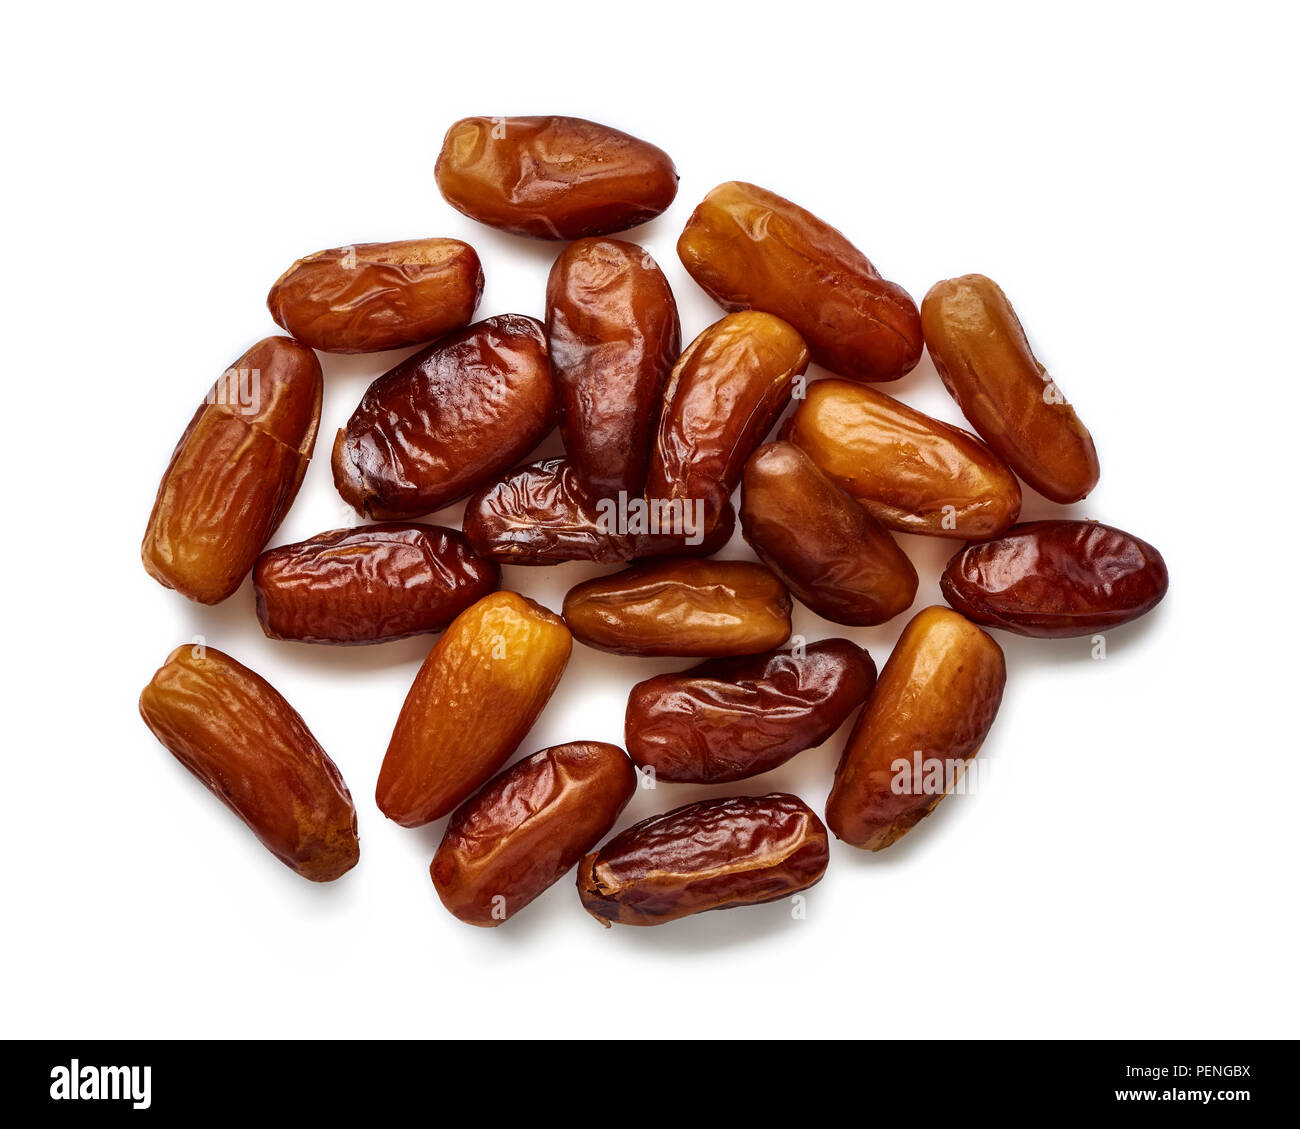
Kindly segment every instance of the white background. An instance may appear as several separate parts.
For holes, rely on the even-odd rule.
[[[1296,1036],[1296,315],[1295,24],[1286,6],[801,4],[276,4],[23,6],[6,17],[4,246],[6,522],[0,1035],[12,1036],[761,1036]],[[676,261],[674,241],[695,203],[719,181],[746,178],[793,198],[839,227],[918,300],[936,279],[979,270],[1006,288],[1038,352],[1095,435],[1104,473],[1095,494],[1069,511],[1132,530],[1163,549],[1173,578],[1169,598],[1146,621],[1110,632],[1106,660],[1093,660],[1089,640],[1033,641],[1000,634],[1010,674],[980,794],[953,798],[895,848],[874,856],[838,844],[801,921],[783,903],[697,917],[657,929],[601,928],[581,910],[569,876],[503,929],[473,930],[442,910],[426,871],[443,826],[400,830],[374,808],[373,785],[393,722],[430,637],[359,650],[272,643],[258,631],[249,584],[216,609],[191,604],[144,575],[137,550],[157,483],[175,442],[214,377],[273,326],[263,304],[268,285],[300,254],[353,242],[445,234],[473,242],[487,272],[481,312],[542,315],[544,278],[558,246],[501,235],[459,216],[437,195],[432,168],[444,129],[461,115],[543,113],[588,115],[667,148],[682,175],[676,204],[635,232],[669,274],[688,339],[720,315]],[[137,716],[137,694],[171,649],[198,632],[269,678],[296,705],[349,780],[359,811],[363,859],[341,882],[316,887],[279,864],[159,746]],[[620,741],[626,690],[636,680],[689,662],[617,659],[577,646],[560,690],[519,753],[575,738]],[[276,544],[348,523],[328,470],[330,442],[369,382],[402,354],[323,359],[327,384],[318,454]],[[793,790],[820,809],[847,729],[778,771],[726,790],[665,785],[637,797],[621,825],[704,794]],[[506,582],[557,609],[566,588],[598,568],[507,569]],[[870,631],[838,628],[799,608],[794,628],[809,638],[849,634],[883,663],[904,619]],[[958,422],[928,359],[888,392]],[[937,572],[956,544],[905,537],[923,580],[916,608],[938,601]],[[1027,493],[1027,518],[1061,512]],[[738,536],[724,556],[752,557]]]

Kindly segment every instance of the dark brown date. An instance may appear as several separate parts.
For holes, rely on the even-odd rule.
[[[741,514],[744,538],[801,601],[820,615],[839,624],[878,625],[912,606],[919,578],[909,559],[867,509],[833,483],[800,448],[786,441],[763,445],[751,456],[744,469]]]
[[[652,768],[660,781],[711,784],[741,780],[774,769],[802,751],[823,743],[865,699],[876,681],[876,666],[867,652],[847,640],[829,638],[795,652],[784,650],[763,655],[711,660],[680,673],[662,675],[637,683],[630,692],[624,728],[629,752],[638,766]]]
[[[766,796],[705,800],[639,822],[581,861],[576,880],[585,909],[602,924],[657,925],[700,912],[764,903],[789,897],[818,883],[830,861],[827,828],[803,802],[791,794],[774,793]]]
[[[566,451],[579,480],[592,498],[617,497],[620,491],[638,498],[644,489],[651,442],[661,409],[663,388],[682,347],[677,309],[668,281],[644,249],[634,244],[608,239],[584,239],[569,246],[555,261],[548,279],[546,329],[559,406],[559,424]]]
[[[810,356],[802,338],[785,322],[766,313],[742,312],[729,315],[702,332],[686,349],[670,374],[647,482],[646,497],[664,501],[681,501],[701,506],[706,524],[713,524],[740,479],[745,461],[766,436],[790,398],[794,378],[804,373]]]
[[[484,280],[478,256],[471,246],[459,240],[434,238],[382,243],[359,244],[317,252],[295,262],[272,287],[266,302],[274,320],[300,341],[316,349],[336,353],[355,353],[393,349],[425,342],[469,323],[481,296]]]
[[[715,188],[693,212],[678,242],[678,256],[695,281],[726,310],[759,309],[783,318],[803,336],[816,363],[842,376],[861,381],[886,381],[900,378],[918,364],[923,344],[920,319],[915,302],[901,286],[883,279],[869,260],[839,230],[785,198],[752,184],[731,181]]]
[[[512,917],[562,877],[609,832],[636,791],[636,772],[622,748],[601,742],[575,742],[543,750],[522,760],[495,777],[454,812],[429,870],[442,904],[461,922],[491,928]]]
[[[1168,591],[1168,570],[1160,553],[1150,544],[1116,528],[1090,521],[1047,520],[1018,524],[997,540],[969,545],[951,559],[941,579],[941,592],[951,605],[974,622],[1033,637],[1063,637],[1087,635],[1137,619],[1155,607]]]
[[[435,170],[438,187],[449,204],[472,219],[515,234],[545,239],[574,239],[624,230],[654,218],[670,205],[677,193],[678,177],[671,158],[656,146],[615,129],[579,118],[555,117],[469,117],[454,123],[446,134]]]
[[[304,541],[271,549],[260,556],[253,572],[257,612],[263,631],[269,638],[328,644],[372,644],[444,629],[461,611],[499,587],[500,569],[495,563],[476,557],[459,531],[436,526],[416,524],[381,524],[323,533]]]
[[[462,527],[476,554],[514,565],[551,565],[571,560],[616,563],[652,556],[709,556],[724,547],[734,531],[735,511],[729,503],[717,523],[706,532],[695,527],[694,512],[678,507],[667,513],[638,497],[620,500],[605,498],[593,503],[581,485],[571,460],[556,458],[525,465],[478,491],[468,502]],[[688,525],[688,532],[670,532]]]
[[[396,366],[371,384],[345,428],[338,432],[333,453],[333,477],[341,496],[363,516],[382,519],[401,519],[426,514],[469,494],[524,457],[555,425],[555,400],[543,329],[536,319],[510,314],[490,318],[445,337]]]
[[[779,580],[763,565],[738,561],[666,559],[634,566],[615,574],[582,582],[566,594],[562,614],[574,636],[591,647],[616,653],[642,655],[702,657],[761,653],[780,646],[790,637],[790,596]]]

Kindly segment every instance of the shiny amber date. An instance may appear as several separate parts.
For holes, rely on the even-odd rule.
[[[984,444],[964,430],[933,419],[872,388],[839,380],[812,382],[806,396],[783,430],[781,436],[802,448],[830,479],[865,506],[883,526],[904,532],[967,540],[991,538],[1005,532],[1018,517],[1022,498],[1020,486],[1009,468]]]
[[[787,590],[769,570],[756,563],[736,561],[667,559],[633,566],[613,575],[591,579],[572,588],[565,597],[562,615],[575,637],[592,648],[618,653],[648,656],[719,656],[760,653],[778,647],[789,638],[791,601]]]
[[[664,385],[681,349],[677,307],[666,278],[644,249],[628,242],[592,238],[573,243],[558,257],[549,274],[546,299],[546,333],[559,404],[559,424],[565,448],[579,481],[593,498],[616,498],[621,490],[631,497],[640,496],[644,488],[652,436],[659,417]]]
[[[447,336],[396,366],[371,384],[345,428],[338,432],[333,453],[333,478],[342,497],[365,517],[397,520],[429,513],[474,491],[526,455],[555,425],[554,392],[542,325],[533,318],[501,314]]]
[[[1092,437],[1031,350],[1021,324],[1003,291],[989,277],[973,274],[937,283],[923,299],[922,322],[927,347],[938,373],[974,429],[1026,483],[1054,502],[1069,503],[1083,499],[1097,483],[1100,469]]]
[[[458,616],[435,645],[416,676],[398,718],[379,775],[375,800],[385,816],[406,827],[420,826],[448,814],[498,770],[518,746],[549,700],[568,662],[572,644],[571,634],[561,619],[537,603],[510,591],[499,591],[480,600]]]
[[[726,545],[734,530],[735,512],[729,503],[717,523],[706,531],[696,526],[694,511],[678,507],[666,513],[639,498],[591,500],[579,482],[571,460],[557,458],[526,464],[473,494],[467,505],[462,528],[477,554],[504,563],[527,566],[556,564],[569,560],[615,563],[659,555],[708,556]]]
[[[656,146],[615,129],[579,118],[551,116],[547,117],[469,117],[453,123],[446,135],[434,170],[438,186],[447,203],[470,218],[508,232],[543,239],[573,239],[622,231],[656,217],[674,201],[679,180],[671,158]]]
[[[975,622],[1031,637],[1063,637],[1087,635],[1134,620],[1154,608],[1168,591],[1168,570],[1160,553],[1152,545],[1124,531],[1092,521],[1048,520],[1019,524],[997,540],[970,545],[952,557],[940,581],[944,598],[958,611]]]
[[[900,285],[884,280],[872,264],[840,231],[788,200],[752,184],[729,181],[711,191],[691,216],[677,244],[680,259],[695,281],[726,310],[759,309],[784,319],[803,336],[816,363],[846,378],[872,382],[898,379],[918,364],[923,344],[920,319],[915,302]]]
[[[763,312],[732,313],[702,332],[683,353],[669,377],[646,487],[648,499],[701,506],[706,524],[711,525],[738,484],[745,461],[770,430],[790,398],[794,378],[805,372],[810,357],[802,338],[786,322]]]
[[[642,768],[653,768],[658,781],[711,784],[741,780],[770,770],[826,740],[865,699],[875,682],[876,668],[868,653],[845,639],[827,639],[793,651],[783,650],[762,655],[710,660],[683,672],[657,676],[636,684],[630,692],[625,720],[626,741],[633,760]]]
[[[215,648],[189,644],[175,649],[139,697],[141,717],[163,745],[216,796],[240,818],[275,856],[304,878],[320,882],[334,880],[357,864],[359,853],[355,807],[343,779],[299,715],[265,679]]]
[[[967,761],[977,753],[995,719],[1005,684],[1005,661],[1000,647],[990,636],[948,608],[930,607],[917,614],[906,626],[848,740],[826,806],[826,823],[837,837],[854,846],[872,850],[886,848],[927,816],[964,772]]]
[[[835,622],[853,625],[880,625],[912,605],[918,585],[917,571],[890,535],[866,509],[832,482],[798,446],[782,441],[764,445],[754,452],[744,469],[741,517],[744,537],[797,598],[820,615]]]
[[[433,238],[380,243],[366,243],[320,251],[296,261],[272,286],[266,303],[275,322],[303,343],[327,353],[357,353],[392,349],[422,343],[469,323],[481,297],[484,280],[477,252],[468,244],[456,239]]]
[[[417,524],[380,524],[325,532],[308,540],[267,550],[258,559],[253,573],[257,612],[263,630],[269,638],[326,644],[371,644],[444,629],[462,610],[499,587],[500,567],[475,555],[460,532],[442,527]]]
[[[775,793],[760,797],[744,797],[699,801],[638,823],[580,862],[577,879],[579,894],[585,909],[603,924],[655,926],[700,912],[764,903],[789,897],[818,883],[830,861],[827,830],[811,810],[794,795]]]
[[[323,387],[321,367],[313,351],[287,337],[269,337],[257,343],[217,380],[181,437],[161,481],[141,549],[144,567],[159,583],[203,604],[216,604],[236,590],[283,519],[297,493],[313,450],[320,415]]]
[[[445,908],[460,920],[476,926],[494,927],[516,914],[563,876],[610,831],[636,790],[636,772],[622,748],[599,742],[575,742],[545,749],[509,767],[458,808],[452,816],[430,868],[432,882]]]

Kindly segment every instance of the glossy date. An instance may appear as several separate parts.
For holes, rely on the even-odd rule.
[[[267,550],[259,557],[253,572],[257,614],[265,635],[274,639],[329,644],[366,644],[384,642],[445,628],[460,612],[499,586],[500,568],[474,554],[462,534],[452,529],[422,524],[380,524],[323,533],[308,540]]]
[[[830,638],[794,651],[784,650],[761,655],[710,660],[680,673],[660,675],[636,684],[630,693],[625,718],[626,741],[631,758],[642,768],[653,768],[658,781],[711,784],[741,780],[776,768],[797,754],[824,742],[866,698],[876,680],[876,668],[868,653],[847,640]]]
[[[1063,637],[1087,635],[1134,620],[1150,611],[1168,592],[1168,570],[1156,547],[1117,528],[1090,521],[1046,520],[1016,525],[997,540],[970,545],[954,556],[941,576],[941,591],[951,606],[975,622],[1032,637]]]
[[[821,880],[829,860],[828,836],[822,822],[800,799],[787,793],[700,801],[639,822],[581,861],[577,881],[580,898],[588,912],[603,924],[655,926],[700,912],[771,902],[805,890]]]

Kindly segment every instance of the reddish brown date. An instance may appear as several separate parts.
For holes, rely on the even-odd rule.
[[[557,259],[548,277],[546,331],[559,405],[559,424],[566,451],[579,480],[592,498],[617,497],[622,490],[630,497],[641,496],[645,483],[651,441],[659,416],[664,385],[682,347],[677,309],[668,281],[643,247],[611,239],[585,239],[572,244]]]
[[[469,244],[453,239],[433,238],[393,242],[360,244],[320,251],[297,261],[273,284],[266,303],[274,320],[297,339],[318,350],[335,353],[357,353],[392,349],[422,343],[469,323],[481,297],[484,281],[478,255]]]
[[[704,657],[760,653],[778,647],[789,638],[791,601],[787,590],[768,569],[752,562],[668,559],[637,565],[610,576],[594,578],[572,588],[565,597],[562,615],[576,638],[596,649],[633,655]]]
[[[510,233],[544,239],[573,239],[622,231],[656,217],[674,201],[679,180],[671,158],[656,146],[615,129],[579,118],[555,117],[469,117],[454,123],[446,134],[434,171],[438,186],[447,203],[471,218]]]
[[[429,513],[472,492],[524,457],[555,425],[554,392],[542,325],[533,318],[504,314],[475,324],[446,337],[397,365],[371,385],[345,428],[338,432],[333,453],[333,478],[342,497],[362,515],[382,519],[400,519]]]
[[[866,507],[881,524],[902,532],[960,539],[983,539],[999,535],[1011,526],[1019,514],[1022,498],[1020,487],[1013,473],[989,448],[968,432],[927,416],[876,390],[839,379],[812,382],[805,398],[784,428],[781,436],[801,447],[830,479]]]
[[[1070,520],[1046,520],[1015,525],[1003,538],[968,546],[951,559],[940,581],[944,598],[958,611],[975,622],[1031,637],[1063,637],[1087,635],[1134,620],[1156,607],[1168,590],[1168,570],[1160,553],[1151,544],[1121,530],[1095,522]]]
[[[216,604],[236,591],[295,499],[315,444],[323,391],[322,370],[314,352],[288,337],[269,337],[257,343],[217,380],[181,437],[161,481],[140,551],[145,569],[159,583],[203,604]]]
[[[734,532],[735,514],[729,503],[718,522],[706,532],[694,526],[694,513],[678,507],[667,514],[641,499],[591,501],[579,482],[572,462],[558,457],[522,466],[474,494],[467,504],[463,529],[476,554],[514,565],[551,565],[571,560],[616,563],[658,555],[710,556],[722,548]]]
[[[789,400],[793,379],[805,372],[810,357],[802,339],[787,323],[766,313],[744,312],[729,315],[702,332],[680,357],[669,378],[646,487],[646,497],[663,501],[681,501],[702,507],[705,523],[711,526],[739,481],[745,460],[768,433]]]
[[[503,771],[454,812],[430,868],[432,882],[445,908],[464,923],[494,928],[517,913],[562,877],[610,831],[636,790],[636,773],[627,755],[618,746],[597,742],[575,742],[542,750]]]
[[[624,724],[629,753],[639,766],[653,768],[658,781],[712,784],[744,779],[774,769],[802,751],[823,743],[865,699],[876,681],[876,668],[868,653],[845,639],[830,639],[811,644],[798,653],[785,650],[757,656],[711,660],[680,673],[661,675],[636,684],[630,693]]]
[[[766,796],[705,800],[639,822],[581,861],[577,878],[579,894],[586,910],[603,924],[658,925],[700,912],[764,903],[789,897],[818,883],[830,861],[827,830],[811,810],[794,795],[775,793]]]
[[[966,762],[976,755],[994,721],[1005,687],[1005,661],[1000,647],[990,636],[950,609],[935,606],[922,610],[907,624],[846,744],[826,806],[826,822],[835,835],[851,845],[875,851],[889,846],[929,814],[966,769]]]
[[[529,731],[557,686],[571,653],[572,636],[562,620],[544,607],[511,591],[499,591],[483,598],[460,614],[436,643],[417,674],[401,710],[380,770],[376,793],[377,806],[389,818],[405,827],[420,826],[450,813],[503,765]]]
[[[677,244],[679,257],[694,280],[726,310],[759,309],[783,318],[803,336],[816,363],[842,376],[861,381],[886,381],[900,378],[918,363],[924,342],[916,304],[903,288],[882,278],[873,265],[840,231],[788,200],[752,184],[731,181],[714,188],[692,214]]]
[[[326,644],[372,644],[444,629],[461,611],[499,587],[500,567],[473,554],[462,534],[448,528],[416,524],[380,524],[323,533],[307,540],[263,552],[254,569],[257,614],[263,630],[269,638]]]
[[[915,568],[887,531],[860,504],[834,484],[799,447],[784,441],[764,445],[754,452],[744,469],[741,517],[744,536],[765,563],[803,603],[822,616],[835,622],[853,625],[879,625],[912,605],[919,581]]]
[[[1101,471],[1091,435],[1032,352],[1020,322],[1002,290],[990,278],[974,274],[937,283],[923,299],[922,320],[927,347],[942,380],[973,427],[1025,482],[1054,502],[1069,503],[1083,499],[1096,485]]]
[[[265,679],[215,648],[187,644],[174,650],[139,697],[141,717],[163,745],[216,796],[240,818],[276,857],[304,878],[314,881],[332,881],[353,867],[359,859],[356,813],[349,791],[337,769],[310,732],[302,718]]]

